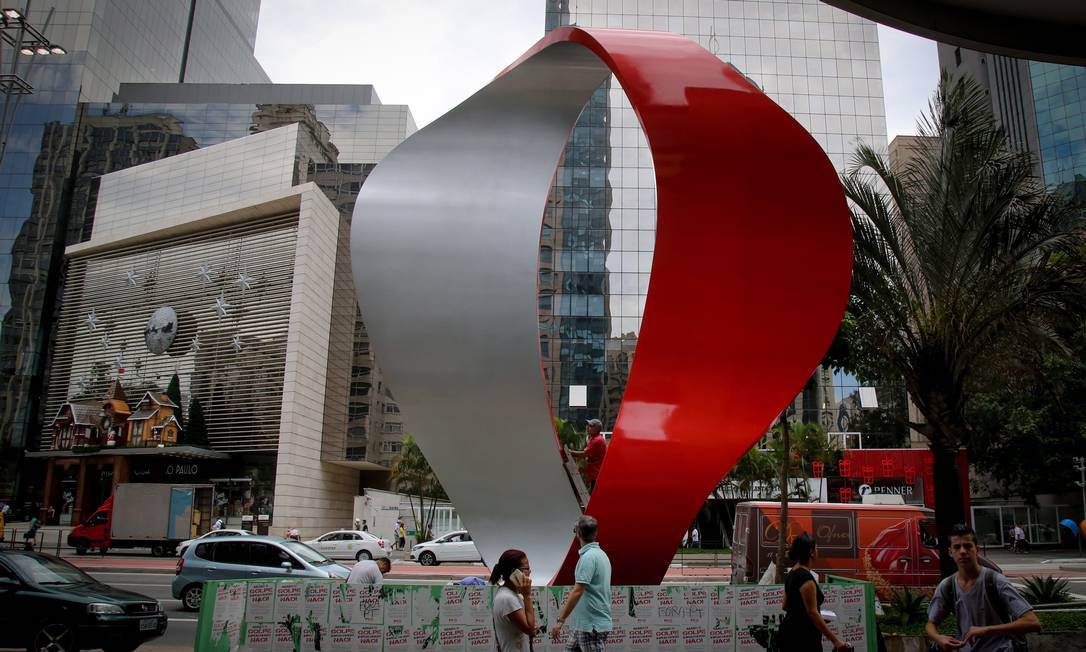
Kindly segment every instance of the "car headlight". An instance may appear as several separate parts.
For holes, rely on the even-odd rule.
[[[103,603],[92,603],[87,605],[87,613],[97,615],[123,615],[124,613],[123,609],[119,606],[113,604]]]

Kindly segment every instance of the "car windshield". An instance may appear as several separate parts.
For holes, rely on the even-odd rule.
[[[42,585],[66,585],[94,583],[95,580],[67,562],[51,558],[26,555],[12,555],[6,558],[17,568],[19,573],[32,583]]]
[[[333,561],[314,549],[302,543],[294,541],[285,541],[283,543],[289,551],[296,555],[304,561],[314,566],[320,566],[334,563]]]

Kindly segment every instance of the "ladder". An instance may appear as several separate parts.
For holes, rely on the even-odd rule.
[[[584,482],[579,469],[572,455],[570,455],[567,447],[563,446],[562,451],[563,465],[580,508],[583,513],[588,501],[589,496],[589,492]]]

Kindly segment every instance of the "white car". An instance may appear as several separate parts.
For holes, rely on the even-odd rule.
[[[388,557],[391,546],[389,541],[377,537],[367,532],[355,530],[340,530],[327,533],[305,543],[316,550],[333,559],[353,559],[358,560]]]
[[[213,530],[193,539],[183,541],[177,546],[176,551],[178,556],[183,556],[187,547],[195,541],[226,536],[242,536],[255,534],[253,532],[237,529],[220,529],[218,530]]]
[[[433,566],[443,562],[459,561],[480,562],[482,559],[469,533],[464,530],[458,530],[447,534],[431,541],[414,545],[411,551],[410,559],[418,561],[422,566]]]

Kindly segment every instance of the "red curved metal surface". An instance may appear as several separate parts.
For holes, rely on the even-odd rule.
[[[795,120],[734,69],[688,39],[670,34],[568,27],[552,31],[517,62],[555,43],[571,41],[591,49],[615,73],[641,122],[653,156],[657,188],[657,229],[651,283],[633,366],[609,450],[586,511],[600,520],[600,542],[612,559],[614,584],[652,584],[660,582],[688,525],[719,480],[756,441],[809,378],[835,334],[849,293],[852,247],[849,217],[838,175],[818,144]],[[573,545],[555,584],[570,584],[577,553]]]

